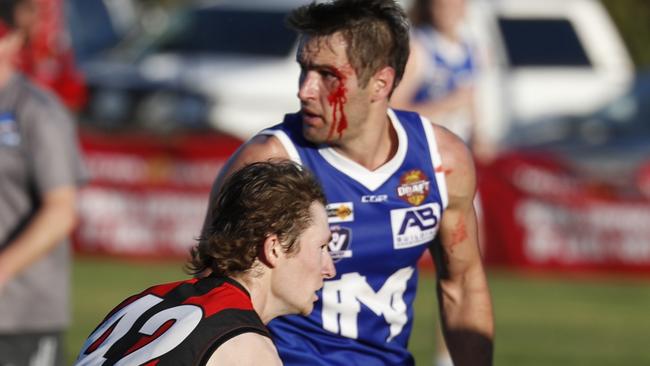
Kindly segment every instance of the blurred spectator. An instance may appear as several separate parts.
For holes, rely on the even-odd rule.
[[[465,0],[414,0],[410,13],[413,29],[411,40],[411,51],[404,76],[391,99],[391,105],[396,108],[416,111],[433,122],[444,126],[463,139],[473,151],[478,159],[487,159],[490,150],[482,143],[475,132],[478,121],[475,108],[475,83],[477,75],[478,57],[473,44],[463,27],[466,8]],[[448,366],[453,364],[439,327],[437,327],[438,343],[436,366]]]
[[[479,137],[474,133],[478,119],[475,110],[475,83],[478,63],[476,50],[463,26],[465,14],[465,0],[415,0],[410,13],[414,31],[412,39],[411,52],[403,79],[391,99],[392,106],[396,108],[416,111],[438,124],[445,126],[468,143],[480,159],[483,152],[487,152],[487,146],[481,145]]]
[[[74,125],[64,109],[53,96],[35,86],[16,70],[26,35],[24,23],[33,20],[33,3],[29,0],[0,0],[0,365],[62,365],[62,348],[63,332],[69,321],[68,297],[69,287],[69,248],[66,239],[76,223],[75,202],[77,186],[83,179],[83,167],[79,152]]]
[[[25,35],[25,42],[20,55],[20,69],[36,83],[52,91],[59,96],[67,107],[74,112],[82,108],[86,100],[86,91],[82,77],[76,70],[73,54],[66,31],[65,31],[62,0],[23,0],[25,11],[17,25]]]

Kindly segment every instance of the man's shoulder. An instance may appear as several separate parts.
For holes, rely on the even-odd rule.
[[[50,91],[38,85],[31,81],[25,76],[19,74],[13,84],[14,92],[17,99],[17,110],[19,114],[35,116],[36,117],[47,116],[48,120],[57,121],[62,121],[66,122],[71,120],[67,110],[58,97]]]
[[[402,125],[407,125],[418,124],[418,125],[427,120],[425,117],[416,112],[412,111],[391,108],[391,110]]]
[[[20,97],[23,98],[34,105],[44,108],[54,108],[58,109],[63,107],[63,105],[59,99],[54,93],[35,83],[26,76],[19,74],[16,79],[15,88]]]
[[[261,364],[268,365],[280,365],[282,364],[278,355],[277,351],[270,338],[254,332],[247,332],[238,335],[230,339],[217,348],[210,358],[207,363],[208,366],[215,365],[257,365]]]
[[[476,187],[476,175],[474,162],[472,153],[463,140],[452,132],[442,126],[433,124],[433,128],[435,132],[435,137],[442,163],[442,170],[445,175],[450,205],[458,198],[464,199],[467,197],[473,197]]]
[[[428,138],[435,138],[435,146],[437,147],[438,153],[442,156],[444,161],[450,162],[449,166],[459,164],[474,166],[471,152],[464,141],[457,135],[445,127],[432,121],[416,112],[394,109],[393,111],[403,126],[407,126],[410,124],[416,124],[420,126],[431,126],[431,129],[425,127],[425,130],[432,131],[432,135]]]
[[[469,164],[473,166],[473,160],[471,152],[466,143],[457,135],[444,126],[435,123],[431,123],[436,138],[436,142],[440,153],[445,160],[454,160],[454,165],[461,164]]]

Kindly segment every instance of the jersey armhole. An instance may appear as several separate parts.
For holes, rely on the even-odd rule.
[[[421,120],[428,144],[436,180],[441,198],[443,209],[447,208],[448,202],[448,197],[445,174],[442,165],[442,161],[440,153],[438,149],[435,134],[432,123],[424,116],[420,116]]]
[[[203,366],[206,365],[213,353],[223,344],[227,341],[239,335],[246,333],[256,333],[260,335],[264,336],[272,340],[269,334],[263,330],[258,328],[246,326],[235,329],[229,332],[214,340],[212,344],[207,348],[202,357],[199,365]]]
[[[277,138],[280,142],[289,156],[289,157],[293,162],[303,165],[299,154],[295,146],[289,137],[285,132],[281,130],[276,130],[268,129],[260,132],[259,135],[273,136]]]

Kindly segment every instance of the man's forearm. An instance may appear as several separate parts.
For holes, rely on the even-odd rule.
[[[492,365],[493,352],[494,322],[491,301],[488,287],[483,275],[479,274],[473,285],[471,280],[467,280],[463,286],[455,286],[441,282],[439,289],[441,302],[441,312],[444,336],[455,366],[472,365]]]
[[[43,204],[26,228],[0,253],[0,288],[7,281],[14,277],[24,269],[50,251],[66,237],[70,234],[76,223],[75,188],[60,188],[45,197]]]

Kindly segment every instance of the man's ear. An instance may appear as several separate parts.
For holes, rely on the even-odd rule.
[[[279,260],[282,254],[282,248],[279,240],[276,234],[271,234],[266,237],[262,246],[259,258],[261,262],[271,268],[276,267]]]
[[[389,66],[385,66],[376,72],[370,80],[371,86],[372,99],[377,100],[388,99],[392,91],[395,79],[395,70]]]

